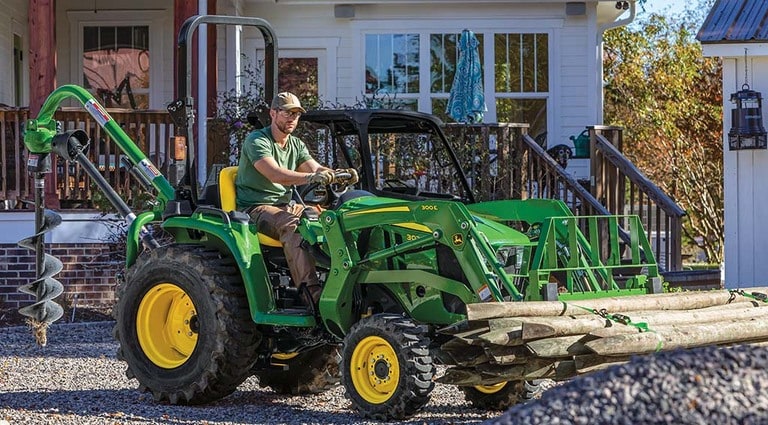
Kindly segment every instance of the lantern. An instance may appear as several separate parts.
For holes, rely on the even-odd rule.
[[[764,149],[768,148],[768,136],[762,122],[761,93],[750,89],[748,85],[744,84],[741,91],[731,94],[730,101],[735,104],[735,108],[731,110],[732,118],[732,126],[728,134],[729,144],[729,150],[756,149]]]

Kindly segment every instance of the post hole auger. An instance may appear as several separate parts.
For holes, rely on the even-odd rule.
[[[51,172],[51,154],[56,154],[66,161],[78,163],[116,209],[129,226],[138,226],[137,239],[128,243],[128,249],[135,257],[139,242],[148,250],[160,246],[143,225],[156,217],[152,212],[146,213],[139,219],[100,173],[84,153],[90,141],[89,136],[82,129],[62,131],[61,124],[53,120],[53,114],[63,100],[73,97],[80,101],[85,108],[120,146],[130,159],[130,171],[147,190],[152,186],[159,192],[158,200],[162,202],[173,197],[173,189],[141,151],[137,149],[120,127],[89,92],[80,87],[65,85],[54,91],[42,107],[37,119],[27,120],[24,132],[24,143],[29,152],[28,168],[33,175],[35,186],[35,234],[18,242],[19,246],[36,251],[36,279],[18,290],[35,296],[36,300],[32,305],[21,308],[19,312],[29,318],[37,343],[43,347],[47,342],[47,326],[63,316],[63,308],[53,300],[63,293],[63,285],[52,277],[63,269],[62,262],[50,254],[45,253],[44,242],[45,235],[62,222],[61,215],[44,208],[44,175]]]

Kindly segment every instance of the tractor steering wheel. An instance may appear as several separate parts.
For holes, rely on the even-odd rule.
[[[334,179],[329,185],[323,185],[319,183],[311,183],[303,186],[299,192],[300,197],[306,203],[319,205],[324,208],[331,208],[337,200],[349,189],[349,180],[352,174],[344,172],[334,172]]]

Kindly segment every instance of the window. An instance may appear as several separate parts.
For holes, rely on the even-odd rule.
[[[149,109],[150,77],[149,26],[83,26],[82,31],[83,48],[82,52],[83,86],[88,90],[107,107],[122,107],[134,109]]]
[[[461,33],[451,33],[449,34],[430,34],[430,94],[432,113],[446,122],[453,121],[446,113],[448,100],[455,75],[458,58],[458,44]],[[482,63],[484,56],[483,34],[476,34],[479,44],[479,55]]]
[[[524,122],[530,124],[529,133],[534,137],[545,135],[547,130],[547,97],[549,86],[548,34],[510,33],[508,34],[494,34],[494,74],[497,120],[503,122]]]
[[[420,81],[419,77],[420,63],[419,45],[420,41],[420,34],[366,34],[365,39],[365,93],[371,97],[375,103],[394,98],[398,99],[400,105],[408,109],[416,109],[417,105]]]
[[[278,59],[278,86],[279,90],[286,89],[297,95],[305,107],[318,107],[320,102],[318,81],[319,69],[317,57],[301,58],[281,58]]]
[[[452,121],[445,112],[456,69],[458,55],[457,46],[461,31],[451,32],[422,31],[413,32],[374,34],[364,34],[365,42],[364,49],[365,63],[364,90],[368,99],[373,101],[373,106],[382,106],[380,99],[386,96],[396,97],[396,106],[414,110],[420,105],[419,109],[433,114],[448,122]],[[522,122],[531,124],[530,133],[534,136],[547,133],[547,106],[549,95],[549,33],[511,33],[475,30],[475,35],[479,42],[479,53],[484,71],[484,89],[489,111],[485,116],[485,122]]]
[[[14,105],[18,106],[22,105],[23,99],[23,55],[22,38],[17,34],[13,34],[14,51],[13,58],[14,103]]]

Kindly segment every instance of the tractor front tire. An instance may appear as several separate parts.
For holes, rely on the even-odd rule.
[[[293,395],[318,394],[330,389],[338,384],[340,380],[339,371],[339,365],[341,356],[337,345],[324,345],[296,354],[273,354],[271,360],[273,364],[264,369],[254,371],[254,375],[258,377],[260,386],[270,388],[278,394]]]
[[[187,405],[209,403],[231,394],[250,374],[250,367],[255,359],[261,337],[250,317],[247,299],[238,268],[231,257],[223,256],[217,252],[190,245],[168,245],[143,254],[127,272],[126,281],[118,289],[114,314],[116,321],[114,334],[119,343],[118,358],[127,362],[126,376],[137,379],[141,390],[151,392],[155,400]]]
[[[426,328],[416,324],[410,319],[398,315],[386,314],[378,314],[363,319],[354,325],[344,339],[343,354],[342,382],[354,408],[364,417],[385,421],[403,419],[417,413],[429,400],[430,394],[434,387],[433,378],[437,370],[429,353],[429,341]]]
[[[538,381],[508,381],[493,385],[465,386],[460,387],[465,395],[465,399],[471,403],[476,408],[483,410],[496,410],[501,411],[506,410],[510,407],[537,397],[541,392]]]

